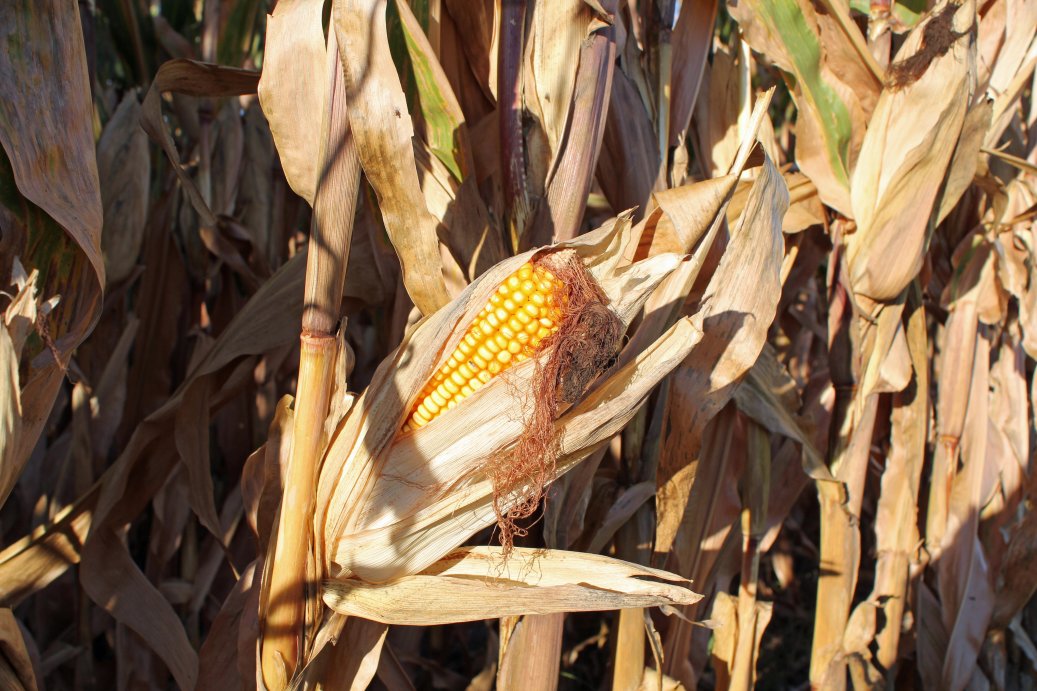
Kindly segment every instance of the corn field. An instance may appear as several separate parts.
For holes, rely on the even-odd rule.
[[[0,0],[0,675],[0,689],[409,690],[1037,689],[1037,380],[1037,0],[289,0]]]

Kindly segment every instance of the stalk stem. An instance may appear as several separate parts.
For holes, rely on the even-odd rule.
[[[300,660],[302,647],[300,623],[304,621],[306,589],[306,565],[311,543],[311,520],[314,509],[316,473],[323,444],[324,417],[331,398],[337,341],[333,336],[302,333],[301,338],[300,370],[296,401],[300,404],[296,410],[292,454],[283,495],[275,549],[271,556],[273,562],[263,635],[262,664],[264,681],[269,689],[285,689]]]
[[[299,665],[305,662],[304,638],[307,622],[307,560],[312,553],[318,569],[323,562],[311,532],[320,459],[324,449],[324,426],[333,392],[337,345],[336,334],[359,185],[360,167],[358,154],[350,131],[344,76],[339,56],[337,34],[331,30],[328,39],[328,78],[326,108],[322,124],[321,168],[316,190],[308,251],[298,384],[296,397],[293,444],[283,496],[275,547],[271,554],[270,582],[265,612],[261,661],[263,678],[269,690],[283,690]]]

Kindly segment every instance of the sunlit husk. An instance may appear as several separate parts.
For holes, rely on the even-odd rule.
[[[466,547],[452,551],[420,574],[402,577],[386,584],[369,584],[354,578],[328,584],[324,594],[325,602],[337,612],[392,624],[415,625],[447,624],[510,615],[613,609],[621,607],[690,604],[702,598],[686,587],[688,581],[669,573],[597,555],[563,551],[516,548],[506,555],[500,548]]]
[[[528,252],[500,263],[471,285],[457,300],[419,324],[394,354],[385,361],[336,434],[325,457],[319,489],[316,534],[324,537],[325,565],[331,575],[353,574],[368,581],[383,581],[423,569],[478,530],[494,523],[493,487],[486,470],[487,460],[514,444],[523,431],[533,403],[525,392],[544,353],[512,368],[420,430],[401,434],[400,428],[423,385],[464,334],[468,324],[502,280],[538,253]],[[561,416],[555,426],[560,440],[559,473],[588,454],[607,428],[617,432],[651,387],[683,357],[696,339],[691,324],[680,323],[634,364],[611,375],[586,399]],[[630,266],[619,266],[630,229],[630,218],[622,217],[598,231],[558,247],[572,248],[583,259],[586,270],[600,285],[623,324],[628,325],[653,289],[682,261],[678,255],[661,255]],[[601,403],[598,410],[585,408],[591,400]]]

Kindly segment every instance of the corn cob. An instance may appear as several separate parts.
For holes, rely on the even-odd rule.
[[[557,331],[561,320],[561,307],[565,300],[561,285],[550,270],[527,262],[502,282],[475,319],[451,355],[422,390],[403,428],[405,432],[420,428],[446,411],[453,408],[504,370],[533,356],[543,341]]]

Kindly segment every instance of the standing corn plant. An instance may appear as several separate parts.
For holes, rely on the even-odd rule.
[[[71,688],[472,688],[1029,688],[1034,684],[1033,459],[1035,117],[1035,0],[877,3],[785,0],[594,2],[586,0],[211,0],[189,3],[96,0],[76,7],[23,3],[0,9],[0,82],[9,96],[0,110],[0,355],[4,380],[0,418],[0,687]]]

